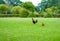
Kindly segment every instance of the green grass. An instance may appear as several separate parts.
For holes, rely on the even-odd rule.
[[[38,23],[37,24],[33,24],[31,18],[0,18],[0,41],[60,41],[60,18],[38,18]],[[42,22],[46,25],[45,26],[41,26]]]

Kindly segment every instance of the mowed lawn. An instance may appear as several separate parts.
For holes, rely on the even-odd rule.
[[[31,18],[0,18],[0,41],[60,41],[60,18],[37,18],[38,22],[37,24],[33,24]],[[40,25],[43,23],[42,22],[46,25],[44,26]]]

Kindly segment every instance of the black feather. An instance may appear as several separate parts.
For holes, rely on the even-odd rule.
[[[34,25],[35,24],[37,23],[37,20],[34,20],[32,21]]]

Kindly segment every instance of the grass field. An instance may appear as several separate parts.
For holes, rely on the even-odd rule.
[[[0,41],[60,41],[60,18],[38,18],[38,23],[37,24],[33,24],[31,18],[0,18]],[[45,26],[41,26],[42,22],[46,25]]]

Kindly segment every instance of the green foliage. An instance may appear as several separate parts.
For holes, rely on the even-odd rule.
[[[39,14],[36,12],[32,12],[27,16],[30,17],[39,17]]]
[[[5,11],[8,11],[8,6],[4,4],[0,4],[0,11],[2,14],[7,12]]]
[[[0,4],[5,4],[4,0],[0,0]]]
[[[34,10],[34,14],[37,16],[35,17],[39,17],[39,13],[35,11]]]
[[[43,17],[48,18],[54,17],[50,14],[47,14]]]
[[[11,6],[18,6],[22,4],[23,3],[19,0],[0,0],[0,4],[7,4]]]
[[[20,14],[21,7],[19,6],[14,6],[13,8],[12,6],[11,12],[14,14]]]
[[[0,14],[0,17],[19,17],[19,15],[17,14]]]
[[[57,6],[53,6],[49,8],[48,7],[45,11],[48,13],[44,16],[47,17],[53,17],[53,15],[57,13],[58,9],[58,7]]]
[[[19,16],[22,17],[27,17],[30,13],[30,11],[26,10],[28,9],[22,8],[22,10],[20,12]]]
[[[34,11],[35,7],[32,3],[33,2],[26,2],[22,4],[22,8],[23,7],[31,11]]]
[[[51,8],[47,8],[45,11],[48,13],[52,14],[52,12],[53,12]]]
[[[29,11],[26,9],[19,6],[16,6],[12,8],[11,12],[14,14],[19,14],[20,17],[27,17],[29,15]]]
[[[58,8],[57,13],[60,14],[60,9],[59,10]]]
[[[59,10],[57,6],[53,6],[51,7],[53,14],[54,14],[58,13],[58,9]]]
[[[31,13],[31,15],[30,13],[28,17],[36,17],[36,15]]]
[[[47,16],[46,15],[47,13],[46,12],[42,12],[38,15],[41,17]]]
[[[53,17],[54,11],[55,10],[52,6],[51,8],[47,8],[45,11],[48,13],[43,17]]]
[[[47,15],[53,16],[53,14],[57,14],[58,10],[58,7],[57,6],[53,6],[49,8],[48,7],[45,11],[47,12]]]
[[[38,8],[42,8],[40,10],[38,9],[40,11],[45,11],[46,8],[49,8],[53,6],[56,6],[60,8],[60,0],[42,0],[41,3],[38,4]]]
[[[3,0],[5,1],[1,0],[0,3],[7,3],[5,4],[0,4],[0,13],[2,14],[16,14],[20,16],[21,17],[53,17],[54,14],[56,14],[55,17],[56,15],[60,16],[59,13],[60,15],[60,0],[42,0],[41,3],[38,4],[38,6],[35,6],[31,3],[33,2],[22,2],[19,0],[6,0],[8,1]],[[4,16],[5,15],[3,15],[3,16]],[[14,16],[15,15],[13,15],[13,16]]]

